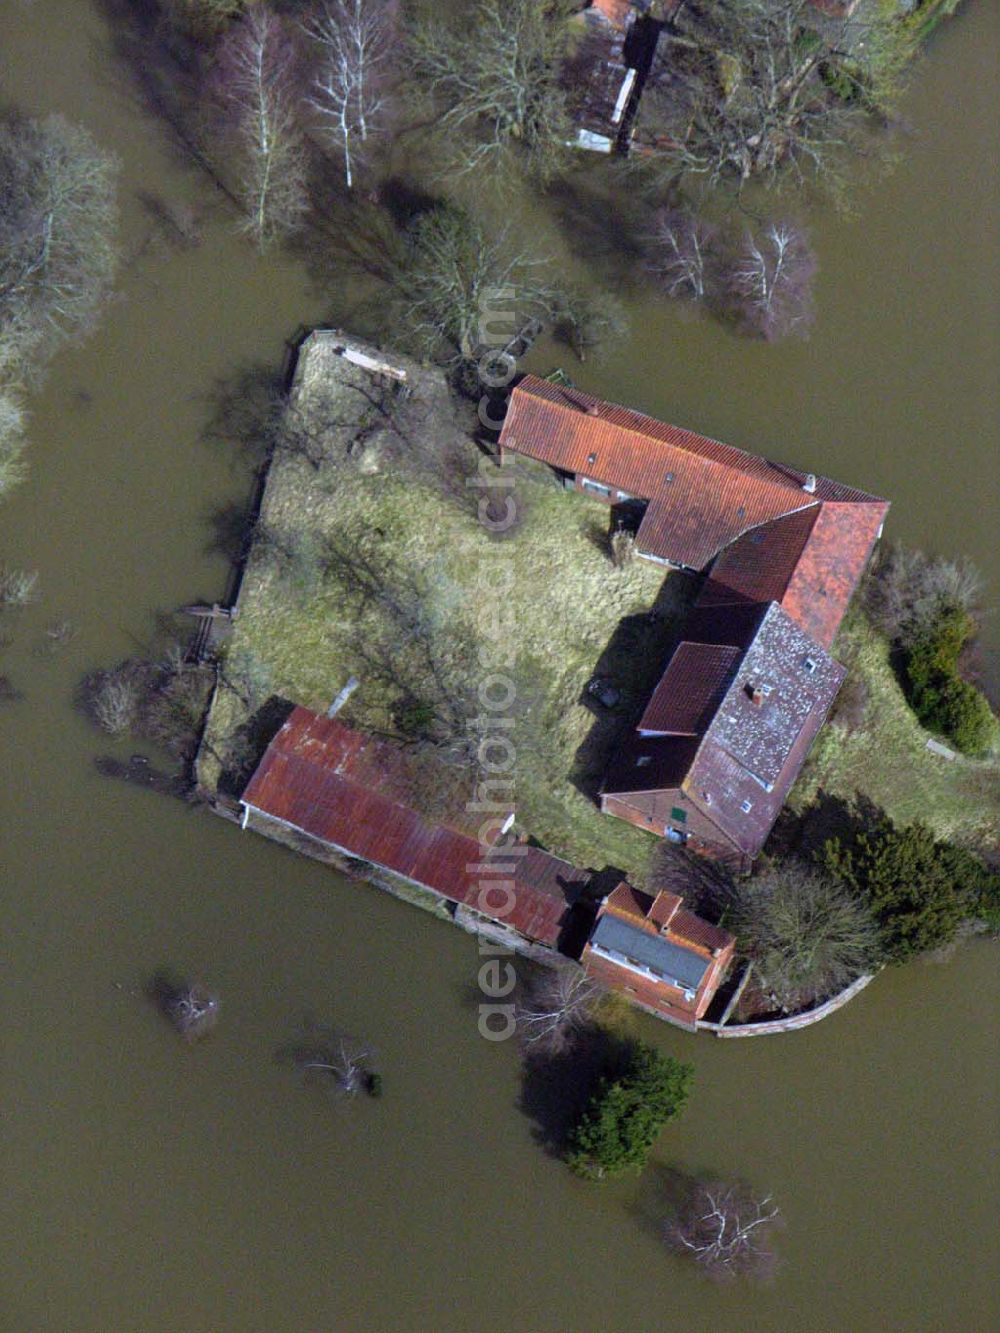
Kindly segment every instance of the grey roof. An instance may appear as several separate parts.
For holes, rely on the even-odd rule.
[[[759,780],[761,785],[774,784],[784,768],[791,748],[813,710],[819,705],[825,714],[840,685],[844,669],[776,603],[770,604],[736,674],[715,713],[708,731],[709,737]],[[759,707],[750,700],[754,687],[762,688],[768,696]]]
[[[618,917],[607,913],[600,917],[590,942],[592,946],[614,956],[620,961],[636,964],[658,977],[683,989],[697,990],[709,964],[709,960],[668,940],[632,926]]]

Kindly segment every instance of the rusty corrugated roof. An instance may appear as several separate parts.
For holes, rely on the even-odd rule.
[[[481,870],[483,848],[478,837],[481,819],[458,803],[439,822],[412,809],[414,776],[405,749],[298,706],[272,741],[243,794],[242,803],[360,859],[385,868],[515,929],[530,939],[555,946],[567,912],[589,880],[589,874],[541,850],[527,847],[493,848],[490,872]],[[511,880],[513,898],[505,891],[488,892],[484,886]],[[442,765],[442,780],[448,782],[450,766]]]

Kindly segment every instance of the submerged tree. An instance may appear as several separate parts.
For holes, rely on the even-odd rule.
[[[606,994],[604,988],[587,976],[586,972],[578,966],[561,965],[544,969],[522,981],[517,998],[515,1017],[519,1039],[527,1056],[550,1056],[560,1054],[570,1047],[574,1039],[593,1022],[596,1012]]]
[[[529,168],[543,176],[551,174],[564,155],[569,125],[561,71],[568,41],[567,16],[576,7],[572,0],[483,0],[457,23],[421,22],[412,29],[410,47],[414,71],[443,109],[442,128],[447,134],[460,136],[457,149],[461,171],[506,164],[515,148],[523,154]]]
[[[713,295],[716,269],[718,229],[696,215],[684,209],[663,209],[657,214],[650,244],[650,267],[662,282],[668,296],[703,303]]]
[[[217,98],[224,112],[224,124],[235,151],[236,189],[245,209],[245,227],[261,250],[299,226],[307,207],[305,150],[299,121],[295,72],[296,50],[285,23],[264,5],[255,5],[225,34],[219,45],[214,79]]]
[[[184,981],[178,982],[165,973],[160,971],[153,979],[149,992],[154,1002],[181,1037],[187,1041],[195,1041],[207,1035],[214,1027],[218,1019],[219,1007],[219,997],[200,985]]]
[[[633,1042],[630,1047],[625,1065],[619,1074],[602,1080],[570,1137],[566,1159],[572,1170],[593,1180],[618,1175],[630,1168],[641,1170],[664,1124],[683,1110],[690,1091],[693,1068],[661,1053],[643,1042]]]
[[[570,347],[582,363],[589,353],[625,337],[628,331],[628,320],[620,303],[613,296],[575,286],[557,289],[552,298],[552,330],[555,337]]]
[[[35,378],[44,362],[63,342],[89,330],[110,290],[117,260],[116,158],[99,148],[89,133],[55,115],[40,121],[9,114],[0,119],[0,382]],[[17,400],[9,392],[1,426],[8,459],[12,459],[11,443],[18,435]]]
[[[770,1243],[781,1214],[769,1196],[760,1197],[743,1182],[691,1181],[678,1215],[665,1228],[665,1239],[671,1248],[696,1260],[710,1276],[722,1280],[741,1278],[765,1279],[773,1273],[776,1259]]]
[[[802,180],[811,175],[832,184],[839,182],[844,150],[860,143],[863,132],[873,119],[884,118],[895,106],[916,41],[909,27],[898,21],[898,0],[873,0],[862,12],[840,21],[820,13],[811,0],[729,0],[725,3],[682,4],[672,23],[663,29],[643,99],[642,118],[657,153],[672,174],[704,176],[712,184],[728,179],[741,183],[752,177],[774,178],[785,167]]]
[[[353,187],[356,164],[372,138],[383,131],[389,106],[388,88],[397,46],[397,12],[394,0],[324,0],[318,12],[302,26],[319,51],[310,103],[320,117],[325,135],[335,144],[343,158],[346,188]]]
[[[558,299],[554,288],[543,282],[536,272],[540,264],[512,247],[507,233],[491,234],[464,210],[445,203],[420,216],[410,232],[408,252],[396,275],[394,286],[404,324],[421,350],[454,360],[473,357],[486,342],[491,322],[503,322],[511,337],[533,316],[548,315]]]
[[[382,1077],[373,1067],[374,1054],[370,1047],[345,1034],[309,1024],[302,1043],[294,1043],[279,1052],[279,1057],[289,1061],[306,1078],[319,1082],[338,1098],[352,1099],[363,1092],[371,1096],[380,1096],[382,1089]]]
[[[726,275],[728,306],[742,327],[770,342],[793,333],[804,335],[808,328],[812,313],[812,284],[817,264],[802,231],[790,223],[778,221],[768,224],[760,235],[748,229],[738,256]]]

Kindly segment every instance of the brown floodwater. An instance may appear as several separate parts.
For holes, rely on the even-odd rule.
[[[145,643],[155,610],[221,594],[227,568],[209,549],[211,511],[246,492],[245,468],[202,436],[214,383],[253,361],[276,362],[297,324],[350,317],[342,296],[317,294],[293,262],[254,256],[207,185],[177,160],[110,60],[106,22],[85,2],[9,0],[0,13],[0,87],[24,108],[77,118],[122,156],[127,263],[117,300],[91,342],[62,356],[32,405],[30,481],[3,507],[0,558],[39,569],[42,601],[3,625],[15,637],[1,664],[27,697],[4,711],[2,1091],[4,1106],[0,1327],[13,1333],[340,1330],[924,1329],[979,1330],[995,1325],[995,974],[988,944],[884,975],[832,1021],[797,1035],[742,1043],[695,1039],[644,1019],[642,1034],[697,1067],[693,1102],[658,1145],[658,1162],[744,1175],[776,1196],[786,1218],[781,1278],[765,1289],[714,1288],[659,1247],[652,1174],[601,1189],[577,1181],[543,1151],[523,1110],[515,1050],[480,1039],[467,992],[478,962],[474,940],[410,908],[202,813],[96,775],[91,760],[103,747],[70,706],[78,676]],[[775,349],[752,346],[652,302],[633,301],[634,339],[616,355],[576,373],[581,383],[718,436],[816,467],[894,498],[893,531],[950,553],[971,552],[999,584],[996,536],[996,66],[1000,11],[975,1],[935,41],[913,103],[905,161],[850,225],[831,216],[814,224],[821,266],[818,325],[809,343]],[[307,1013],[357,1033],[378,1050],[386,1095],[344,1111],[300,1088],[273,1055]],[[221,1023],[204,1046],[183,1048],[134,990],[161,964],[209,981],[222,995]],[[136,197],[141,189],[205,209],[203,245],[182,255],[144,246],[150,224]],[[57,654],[40,647],[46,626],[70,618],[77,636]]]

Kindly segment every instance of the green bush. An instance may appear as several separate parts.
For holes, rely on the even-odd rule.
[[[961,606],[951,605],[943,608],[931,625],[909,650],[906,661],[906,683],[911,704],[922,725],[945,735],[966,754],[979,757],[989,752],[995,742],[996,724],[990,705],[983,694],[959,674],[959,656],[976,627],[974,619]]]
[[[850,845],[839,839],[828,841],[818,859],[825,870],[867,900],[878,924],[883,952],[888,961],[898,962],[953,940],[960,924],[971,917],[996,920],[1000,914],[1000,888],[997,877],[970,853],[936,840],[932,832],[920,823],[898,829],[886,816],[873,831],[858,834]]]
[[[623,1070],[615,1079],[603,1078],[570,1137],[566,1159],[571,1168],[579,1174],[595,1179],[618,1175],[629,1168],[642,1169],[663,1125],[681,1111],[689,1095],[693,1071],[691,1067],[661,1053],[645,1043],[634,1042]]]

